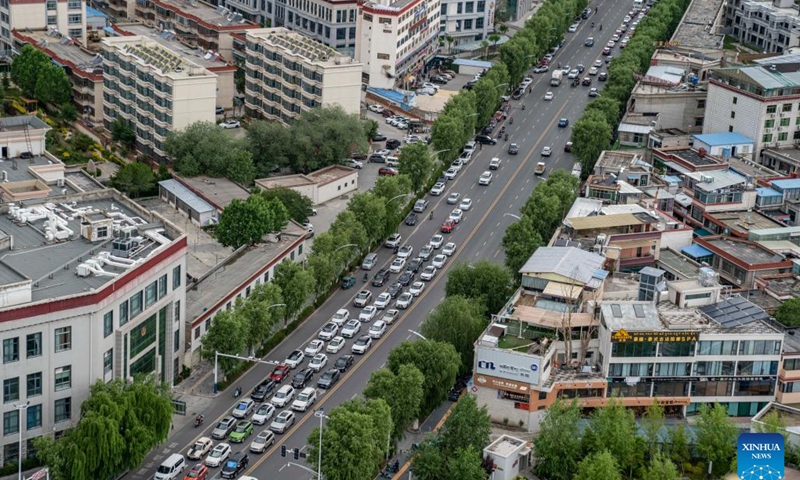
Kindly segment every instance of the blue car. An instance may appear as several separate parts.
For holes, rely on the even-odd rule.
[[[566,118],[561,118],[558,123],[558,127],[560,128],[564,128],[568,126],[569,124],[569,120]]]

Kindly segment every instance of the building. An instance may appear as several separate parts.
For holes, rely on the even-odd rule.
[[[86,10],[86,15],[87,31],[92,31],[99,32],[104,30],[108,25],[108,19],[106,15],[100,11],[87,5]]]
[[[356,59],[363,64],[365,81],[370,87],[389,89],[412,82],[439,49],[437,39],[440,30],[441,0],[426,2],[422,0],[377,0],[373,1],[361,0],[359,4],[356,38]]]
[[[332,165],[311,173],[266,178],[255,181],[256,186],[266,190],[283,187],[288,188],[304,195],[310,199],[313,205],[323,204],[335,198],[357,191],[358,187],[358,170],[340,165]]]
[[[86,0],[69,0],[65,1],[49,0],[32,1],[18,0],[11,0],[0,4],[0,40],[3,50],[9,50],[14,47],[14,43],[11,32],[15,30],[46,30],[56,32],[72,41],[85,42],[86,36]]]
[[[658,64],[650,67],[645,75],[640,78],[633,90],[627,106],[626,117],[633,114],[640,114],[645,117],[650,117],[650,121],[643,120],[637,123],[642,127],[650,126],[654,129],[665,129],[676,128],[689,132],[698,131],[702,128],[706,102],[706,82],[699,83],[697,76],[686,69],[686,65],[680,66],[665,64]],[[632,144],[647,144],[645,135],[640,140]],[[623,117],[623,124],[633,122]],[[649,133],[648,130],[637,133]]]
[[[488,456],[491,458],[495,467],[492,474],[495,480],[513,480],[519,478],[519,473],[528,469],[532,464],[531,451],[532,453],[532,443],[507,435],[503,435],[484,448],[484,458]]]
[[[0,219],[0,306],[0,337],[3,349],[3,432],[1,464],[18,459],[18,431],[22,433],[24,457],[33,454],[32,441],[37,436],[63,433],[80,419],[80,404],[89,397],[89,386],[97,381],[126,380],[137,375],[151,375],[171,386],[183,366],[181,348],[184,342],[185,276],[186,236],[162,217],[138,206],[117,191],[104,189],[82,194],[67,183],[63,190],[52,191],[47,197],[2,204]],[[28,403],[23,419],[14,405]]]
[[[479,42],[488,38],[488,35],[494,31],[493,21],[494,7],[495,2],[491,0],[444,0],[441,4],[440,29],[441,34],[453,38],[452,47],[467,43]]]
[[[797,5],[790,0],[761,1],[749,0],[735,0],[728,4],[725,14],[726,18],[727,33],[737,39],[740,43],[754,46],[765,53],[783,53],[791,47],[796,47],[800,42],[800,16]]]
[[[333,1],[311,0],[288,0],[284,1],[262,0],[261,5],[267,19],[272,27],[284,27],[302,34],[307,37],[318,41],[336,50],[346,56],[357,57],[357,34],[358,6],[356,0],[339,0]],[[227,0],[229,6],[236,10],[241,11],[245,10],[241,5],[245,0]]]
[[[728,168],[724,161],[720,158],[709,154],[704,150],[699,150],[686,146],[677,146],[673,147],[662,147],[653,149],[651,153],[654,167],[665,172],[669,175],[684,175],[691,172],[717,170],[723,170]]]
[[[800,150],[796,147],[789,147],[791,148],[775,149],[769,148],[762,150],[761,163],[765,166],[776,171],[780,174],[788,176],[800,174]]]
[[[218,210],[175,179],[169,179],[159,182],[159,196],[161,200],[167,203],[186,216],[193,224],[203,227],[218,223],[219,214]]]
[[[0,160],[19,159],[23,153],[29,152],[35,157],[46,155],[46,134],[51,128],[43,121],[33,115],[25,115],[13,117],[0,117]],[[5,178],[1,180],[5,182]]]
[[[725,0],[698,0],[691,3],[686,10],[670,40],[669,45],[708,53],[719,52],[723,46],[724,10]]]
[[[715,235],[724,235],[738,238],[747,239],[751,230],[760,230],[774,228],[780,228],[785,225],[769,217],[754,211],[723,211],[721,212],[705,212],[703,215],[703,228]]]
[[[246,201],[251,194],[249,190],[224,177],[214,178],[201,175],[193,177],[183,177],[173,174],[173,178],[200,198],[215,207],[218,211],[222,211],[235,200]]]
[[[361,95],[361,79],[362,65],[352,59],[321,43],[285,28],[270,28],[248,31],[247,36],[247,56],[245,88],[245,107],[253,115],[287,123],[299,117],[301,113],[317,107],[338,105],[348,114],[360,113]]]
[[[727,160],[733,155],[737,154],[746,158],[751,158],[754,150],[754,141],[750,138],[737,132],[719,132],[721,133],[701,134],[697,134],[693,135],[693,147],[698,150],[702,149],[711,155]]]
[[[712,70],[709,81],[706,113],[702,133],[737,132],[755,141],[754,159],[759,161],[763,150],[794,146],[800,139],[800,131],[797,127],[800,116],[800,71],[800,62],[766,66],[758,65],[736,66]]]
[[[134,125],[137,150],[159,161],[166,161],[167,155],[164,149],[164,142],[168,133],[175,130],[180,130],[197,121],[215,122],[217,76],[198,64],[166,48],[156,41],[142,36],[103,38],[104,78],[103,109],[104,126],[108,129],[117,116]]]
[[[716,236],[697,237],[696,243],[715,254],[711,265],[719,274],[720,278],[729,284],[737,287],[746,288],[753,288],[757,277],[792,272],[793,262],[784,256],[753,242],[732,237]]]

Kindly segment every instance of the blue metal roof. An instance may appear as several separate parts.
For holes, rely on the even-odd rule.
[[[780,191],[784,190],[795,189],[800,188],[800,177],[795,179],[775,180],[771,182],[771,185]]]
[[[738,132],[721,132],[719,133],[704,134],[692,135],[695,139],[710,146],[723,146],[727,145],[752,144],[755,142],[748,137]]]
[[[697,244],[693,244],[681,248],[681,252],[695,259],[713,255],[713,252]]]
[[[760,197],[780,197],[784,195],[770,188],[762,187],[761,188],[757,188],[757,196]]]
[[[458,65],[485,68],[487,69],[492,67],[492,62],[475,60],[465,59],[457,59],[453,61],[453,64]]]
[[[86,9],[86,14],[87,18],[94,17],[102,17],[107,18],[105,14],[100,11],[89,6],[87,6]]]

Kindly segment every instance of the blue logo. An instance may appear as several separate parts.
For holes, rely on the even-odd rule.
[[[534,363],[533,365],[532,363],[530,367],[532,371],[536,372],[538,369],[538,365]]]
[[[739,478],[743,480],[779,480],[785,477],[784,459],[784,437],[777,433],[743,433],[738,438],[738,454],[737,461]]]

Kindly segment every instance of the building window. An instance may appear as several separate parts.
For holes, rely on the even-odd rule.
[[[782,104],[782,112],[791,112],[792,110],[792,103]]]
[[[475,28],[480,30],[484,28],[484,19],[482,18],[477,18],[475,24]]]
[[[173,282],[172,286],[173,290],[177,289],[181,284],[181,266],[179,265],[173,268]]]
[[[477,3],[477,12],[484,12],[485,10],[485,1],[481,0],[479,0]]]
[[[9,435],[14,434],[19,432],[19,419],[18,410],[12,410],[14,411],[5,412],[3,417],[4,421],[4,435]],[[4,453],[4,461],[7,463],[17,458],[14,456],[9,456],[7,450]],[[12,445],[16,446],[18,445],[15,441]],[[7,447],[12,444],[10,444],[5,446]]]
[[[786,141],[788,138],[788,132],[780,132],[777,139],[779,142]]]
[[[463,12],[463,3],[461,2],[460,1],[457,5],[457,14],[462,14]]]
[[[59,423],[65,421],[71,420],[71,397],[67,397],[67,398],[56,400],[54,405],[55,407],[55,412],[54,419],[55,423]]]
[[[158,298],[161,299],[165,297],[167,293],[167,275],[163,275],[163,276],[159,278],[158,285]]]
[[[38,373],[28,374],[27,377],[27,397],[31,397],[38,396],[42,394],[42,372],[36,372]]]
[[[775,124],[775,120],[773,119],[766,119],[764,123],[764,128],[774,128]]]
[[[465,7],[465,13],[473,13],[474,11],[474,2],[466,2]]]
[[[143,295],[141,291],[133,295],[130,299],[130,317],[135,318],[138,314],[142,312],[142,297]]]
[[[59,391],[71,388],[71,366],[66,366],[55,369],[55,373],[54,384],[55,391]]]
[[[762,136],[762,143],[768,143],[772,141],[772,134],[766,134]]]
[[[104,338],[112,334],[114,329],[113,322],[113,311],[108,311],[110,312],[105,313],[103,320]]]
[[[3,339],[3,363],[9,363],[19,361],[19,337],[13,337],[15,338]]]
[[[69,25],[80,25],[82,22],[82,15],[80,14],[70,14],[68,17],[68,21]]]
[[[779,125],[782,127],[788,127],[790,124],[791,119],[789,118],[781,118],[780,121]]]
[[[104,375],[112,372],[113,368],[113,348],[105,352],[103,358],[103,367]]]
[[[772,114],[776,113],[777,107],[776,105],[769,105],[768,107],[767,105],[766,113],[768,114]]]
[[[66,327],[58,328],[55,331],[55,351],[56,353],[64,351],[71,350],[71,327],[70,326]]]
[[[32,405],[28,406],[26,410],[27,416],[26,428],[29,430],[39,428],[42,426],[42,405],[41,404],[37,405]]]
[[[783,368],[786,370],[800,370],[800,358],[792,358],[790,359],[784,359],[783,364]]]
[[[180,301],[175,301],[174,303],[174,307],[173,318],[175,323],[176,323],[180,322],[181,316],[180,309],[180,305],[181,305]]]
[[[729,125],[728,130],[728,132],[733,132],[733,126]]]
[[[697,109],[704,109],[706,105],[706,103],[705,99],[700,99],[702,100],[697,100]]]
[[[733,98],[732,96],[732,102],[733,104],[737,104],[738,100],[738,98],[734,96]]]
[[[42,355],[42,347],[41,343],[42,335],[41,333],[35,333],[33,334],[28,334],[26,338],[26,358],[30,358],[37,357]]]
[[[178,351],[180,347],[180,330],[175,330],[174,333],[174,352],[178,352]]]
[[[195,340],[200,338],[201,334],[201,327],[198,327],[194,329],[194,338]]]
[[[119,309],[119,325],[121,326],[125,325],[128,321],[129,315],[129,304],[127,299],[120,304]]]
[[[735,111],[731,111],[730,118],[733,118],[731,119],[735,118]]]
[[[7,403],[19,400],[19,379],[18,377],[3,379],[3,388],[4,386],[3,395],[4,403]]]
[[[145,288],[145,308],[148,308],[154,304],[157,300],[157,282],[153,282]]]

